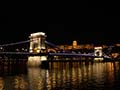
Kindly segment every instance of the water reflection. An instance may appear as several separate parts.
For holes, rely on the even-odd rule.
[[[107,89],[114,90],[119,89],[120,80],[119,78],[115,79],[116,77],[120,77],[118,75],[120,74],[119,70],[120,64],[119,62],[105,62],[107,63],[99,62],[94,63],[92,62],[75,62],[69,63],[71,62],[63,63],[56,62],[54,63],[50,63],[50,65],[49,70],[46,70],[38,68],[30,68],[28,72],[29,72],[29,79],[31,82],[30,87],[36,90],[63,90],[67,89],[71,90],[84,90],[82,89],[88,90],[86,89],[92,90],[96,90],[96,88],[101,89]],[[117,79],[117,83],[116,81]]]
[[[9,70],[9,73],[15,73],[15,74],[8,74],[0,77],[0,90],[120,90],[120,62],[50,62],[49,65],[49,69],[43,69],[39,67],[28,67],[27,70],[24,71],[27,73],[18,73],[16,74],[15,71],[10,72]],[[20,70],[20,72],[25,68],[20,68],[16,70]],[[4,71],[1,72],[5,72],[5,69]],[[0,69],[2,70],[1,67]]]
[[[3,90],[4,82],[2,77],[0,77],[0,90]]]
[[[19,90],[17,89],[23,90],[27,90],[28,86],[28,84],[24,78],[24,75],[18,75],[20,76],[15,76],[14,81],[14,90]]]
[[[34,90],[41,90],[42,89],[44,85],[41,84],[44,84],[44,80],[42,79],[44,79],[45,71],[44,69],[41,73],[40,68],[36,68],[32,67],[30,68],[28,68],[28,76],[30,85],[28,86]]]
[[[81,89],[79,90],[85,89],[96,90],[96,88],[103,89],[107,90],[105,89],[115,90],[120,88],[120,79],[119,77],[120,73],[119,69],[120,67],[120,63],[118,62],[105,62],[107,63],[99,62],[94,63],[88,62],[81,62],[83,63],[77,62],[73,62],[75,63],[52,63],[51,66],[50,71],[49,69],[50,76],[52,80],[51,84],[52,89],[56,89],[60,88],[61,89],[71,89],[72,87],[72,90]]]

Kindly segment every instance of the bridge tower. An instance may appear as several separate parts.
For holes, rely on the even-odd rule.
[[[102,55],[103,57],[102,47],[94,47],[94,56],[96,56],[98,57],[93,59],[95,60],[103,60],[103,59]]]
[[[30,45],[29,52],[34,53],[39,53],[46,49],[45,43],[46,37],[45,33],[41,32],[36,32],[38,33],[33,33],[29,36],[30,40]]]
[[[45,46],[46,37],[45,33],[41,32],[36,32],[38,33],[34,33],[30,34],[29,39],[30,37],[30,43],[29,52],[32,53],[44,53],[44,50],[46,53],[46,44]],[[41,63],[46,63],[47,61],[47,56],[29,56],[28,59],[28,63],[27,61],[29,67],[30,66],[39,66],[43,64]]]

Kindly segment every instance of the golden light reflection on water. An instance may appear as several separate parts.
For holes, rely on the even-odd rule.
[[[28,84],[25,80],[23,76],[19,75],[21,76],[16,76],[14,79],[14,89],[16,90],[20,89],[21,90],[27,90]]]
[[[47,56],[29,56],[28,59],[27,65],[30,66],[40,66],[41,65],[41,61],[46,61],[47,60]]]
[[[2,77],[0,77],[0,90],[3,90],[4,85],[4,81]]]
[[[51,62],[53,63],[49,63],[49,69],[43,69],[39,67],[28,67],[27,74],[21,74],[12,76],[0,77],[0,90],[84,90],[88,89],[92,90],[96,90],[96,88],[99,88],[101,90],[105,89],[106,90],[115,90],[116,87],[120,88],[119,84],[120,82],[120,62]]]
[[[36,68],[33,67],[29,68],[28,69],[28,76],[30,83],[29,81],[30,87],[31,88],[34,90],[42,90],[45,82],[45,77],[46,73],[45,75],[45,70],[40,71],[40,68]]]
[[[81,84],[82,84],[82,88],[87,88],[85,87],[91,88],[91,84],[93,88],[94,87],[104,87],[104,83],[106,83],[107,87],[110,85],[108,84],[113,85],[108,88],[114,87],[113,84],[114,84],[115,76],[115,70],[118,74],[119,66],[120,68],[119,64],[120,64],[119,62],[106,62],[108,63],[100,62],[93,63],[91,62],[81,62],[83,63],[78,62],[74,62],[72,63],[55,63],[51,64],[51,69],[50,69],[52,73],[52,81],[55,83],[51,84],[53,88],[58,87],[73,87],[71,86],[78,88],[78,87],[81,88],[80,85]]]

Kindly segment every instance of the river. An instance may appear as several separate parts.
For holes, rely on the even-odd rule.
[[[49,68],[45,69],[40,67],[29,67],[25,65],[18,65],[13,67],[9,67],[5,66],[4,67],[0,65],[0,90],[120,90],[120,62],[118,61],[114,62],[49,62]]]

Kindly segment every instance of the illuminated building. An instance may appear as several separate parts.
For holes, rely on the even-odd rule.
[[[73,41],[72,45],[61,45],[57,46],[61,48],[59,49],[66,50],[71,50],[75,49],[73,50],[78,49],[85,49],[85,48],[90,50],[91,49],[95,50],[94,49],[94,45],[92,44],[82,44],[78,45],[77,41]]]
[[[76,50],[77,46],[77,41],[73,41],[73,48],[75,48]]]

